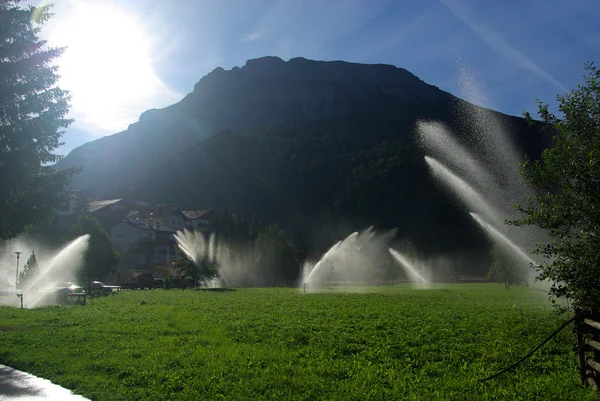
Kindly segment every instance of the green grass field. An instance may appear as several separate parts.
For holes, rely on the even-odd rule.
[[[455,284],[420,290],[403,287],[368,287],[357,293],[333,292],[305,294],[293,289],[243,289],[227,292],[179,290],[124,291],[115,295],[92,300],[87,306],[62,306],[25,310],[0,306],[0,362],[49,379],[87,397],[98,400],[234,399],[315,400],[420,399],[584,400],[596,399],[592,391],[579,387],[572,331],[568,328],[514,371],[486,383],[477,382],[510,364],[528,352],[567,318],[555,316],[542,292],[527,288],[515,288],[508,291],[496,284]]]

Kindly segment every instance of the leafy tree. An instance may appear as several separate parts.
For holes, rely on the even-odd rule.
[[[52,247],[58,247],[64,245],[65,242],[69,240],[68,234],[71,226],[74,225],[81,214],[87,214],[87,209],[89,200],[85,193],[78,191],[71,191],[68,196],[75,199],[75,206],[73,214],[62,216],[56,214],[52,214],[42,221],[34,225],[30,225],[26,227],[24,234],[30,238]]]
[[[216,271],[215,266],[206,259],[204,259],[196,263],[186,256],[182,256],[172,259],[172,266],[174,271],[181,277],[191,277],[195,281],[216,276]]]
[[[60,157],[52,152],[62,145],[60,139],[72,120],[65,118],[69,109],[69,94],[56,86],[58,77],[55,61],[64,50],[60,48],[46,48],[46,42],[38,38],[41,27],[52,15],[48,6],[19,8],[20,0],[5,0],[0,2],[0,206],[0,239],[12,238],[20,234],[27,226],[41,222],[55,211],[66,199],[66,188],[72,177],[78,170],[73,168],[57,169],[49,165],[58,161]]]
[[[156,267],[155,271],[155,275],[164,279],[173,275],[172,271],[169,267],[161,265],[160,265]]]
[[[488,279],[500,283],[504,283],[507,290],[510,289],[510,285],[520,284],[525,280],[522,273],[519,269],[519,264],[498,246],[493,246],[491,250],[492,264],[488,273]]]
[[[281,229],[274,225],[269,225],[261,232],[255,242],[255,256],[254,269],[257,275],[263,278],[263,282],[270,285],[283,284],[292,284],[299,278],[299,266],[294,255],[294,250],[292,246]]]
[[[107,232],[97,219],[91,216],[81,214],[75,225],[72,226],[69,233],[70,238],[74,239],[82,235],[90,234],[88,248],[85,254],[82,268],[79,272],[79,279],[81,283],[88,283],[93,280],[101,280],[103,276],[109,273],[114,272],[120,260],[120,255],[116,250]]]
[[[539,117],[555,132],[554,147],[545,150],[540,160],[526,160],[523,165],[523,179],[536,193],[535,197],[530,197],[525,205],[516,205],[523,217],[510,223],[521,226],[526,225],[539,226],[547,231],[550,241],[537,245],[534,252],[546,257],[546,262],[538,267],[539,274],[538,278],[552,282],[551,296],[571,299],[574,307],[600,310],[600,91],[600,72],[591,62],[586,67],[585,84],[581,85],[562,96],[558,96],[560,116],[556,116],[548,110],[548,106],[539,102]]]
[[[173,271],[175,271],[176,275],[184,277],[190,277],[195,280],[199,280],[199,270],[197,265],[190,259],[186,256],[181,256],[171,260]]]
[[[24,234],[33,240],[51,247],[55,247],[56,248],[62,246],[67,239],[66,236],[70,227],[66,222],[61,220],[58,215],[52,215],[35,225],[31,225],[26,227]]]
[[[18,283],[22,289],[33,281],[32,280],[36,277],[39,272],[39,265],[36,257],[33,251],[32,254],[28,259],[22,270],[19,274],[18,279]]]
[[[75,206],[74,215],[88,214],[88,207],[90,200],[86,194],[81,191],[76,191],[71,195],[75,197]]]

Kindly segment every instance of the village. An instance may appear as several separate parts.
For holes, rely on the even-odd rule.
[[[179,231],[187,230],[201,232],[209,236],[213,231],[216,212],[211,209],[185,210],[173,205],[154,205],[145,201],[134,201],[123,199],[99,199],[88,193],[81,191],[73,191],[70,195],[70,200],[57,212],[59,219],[79,213],[80,208],[86,206],[86,213],[95,218],[102,224],[122,258],[114,272],[104,277],[103,281],[108,284],[116,284],[126,287],[145,287],[162,286],[162,276],[155,274],[160,268],[169,266],[172,258],[180,257],[181,253],[177,246],[174,235]],[[237,219],[237,215],[231,214],[232,219]]]

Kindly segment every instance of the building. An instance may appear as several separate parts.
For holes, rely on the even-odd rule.
[[[95,200],[88,202],[87,213],[94,217],[109,231],[115,225],[124,220],[129,213],[133,210],[130,202],[122,199],[114,199],[110,200]]]
[[[110,237],[116,248],[120,251],[122,258],[117,270],[116,278],[117,280],[132,269],[136,269],[153,273],[157,266],[168,266],[171,258],[178,255],[178,253],[174,236],[176,230],[166,227],[152,227],[145,224],[135,224],[128,220],[126,220],[117,224],[110,229]]]
[[[137,225],[129,221],[123,221],[110,228],[110,237],[114,244],[122,251],[135,252],[137,247],[143,242],[154,243],[156,240],[156,231],[143,225]]]
[[[205,209],[203,210],[191,210],[183,211],[183,214],[187,217],[188,223],[187,228],[191,230],[195,230],[204,232],[208,232],[212,231],[213,225],[213,221],[215,214],[213,210],[209,209]]]
[[[165,205],[156,205],[158,206],[138,208],[138,210],[128,215],[129,219],[134,219],[144,224],[149,227],[156,228],[169,228],[175,230],[184,230],[188,225],[188,219],[184,213],[178,207]]]
[[[171,258],[180,255],[175,238],[176,233],[185,229],[206,232],[212,231],[214,218],[216,214],[213,210],[207,209],[183,211],[176,206],[164,205],[153,205],[144,201],[131,201],[119,198],[115,199],[98,199],[89,194],[82,191],[73,191],[70,195],[69,201],[57,213],[60,217],[77,216],[79,209],[87,209],[87,213],[97,219],[105,228],[115,246],[121,254],[121,260],[116,274],[104,278],[106,282],[118,282],[131,270],[154,273],[158,266],[169,266]]]

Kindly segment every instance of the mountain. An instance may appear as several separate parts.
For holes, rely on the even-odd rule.
[[[85,165],[87,170],[76,179],[75,186],[88,189],[102,195],[110,192],[123,180],[137,181],[137,174],[127,177],[131,166],[154,164],[156,160],[177,152],[216,132],[227,130],[243,132],[254,128],[284,124],[292,125],[327,119],[355,117],[387,117],[401,107],[408,118],[414,116],[418,108],[426,109],[444,104],[451,96],[421,81],[406,70],[387,65],[365,65],[340,62],[320,62],[297,58],[286,62],[274,56],[247,61],[246,66],[226,71],[218,67],[199,81],[192,92],[178,103],[160,110],[155,109],[144,112],[137,123],[131,124],[126,131],[91,142],[73,150],[60,164],[67,165]]]
[[[266,57],[248,61],[245,66],[227,71],[219,67],[198,81],[192,92],[178,103],[160,110],[149,110],[123,132],[91,142],[73,150],[59,165],[79,165],[87,167],[74,181],[73,186],[103,197],[123,197],[178,205],[183,208],[210,208],[233,211],[247,217],[255,215],[266,221],[278,222],[292,235],[296,243],[321,250],[341,235],[372,224],[379,228],[398,227],[398,236],[412,239],[423,252],[473,254],[485,259],[488,244],[466,214],[439,191],[429,176],[414,134],[415,123],[420,120],[439,120],[466,138],[470,133],[464,123],[466,110],[478,108],[424,82],[406,70],[389,65],[365,65],[338,61],[326,62],[295,58],[286,62],[276,57]],[[546,143],[519,118],[488,111],[514,135],[515,142],[523,152],[536,155]]]

